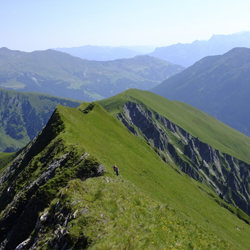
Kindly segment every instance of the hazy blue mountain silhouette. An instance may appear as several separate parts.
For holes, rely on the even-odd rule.
[[[117,47],[105,46],[100,46],[84,45],[86,46],[67,48],[60,48],[54,49],[57,51],[64,52],[76,57],[82,58],[83,59],[99,61],[106,61],[124,58],[131,58],[138,55],[141,55],[142,53],[135,51],[132,50],[128,48]]]
[[[250,136],[250,100],[249,96],[250,90],[250,49],[246,48],[234,48],[227,53],[217,56],[212,56],[206,57],[194,64],[177,75],[170,78],[152,89],[152,92],[156,93],[172,100],[178,100],[189,104],[211,115],[232,127]]]
[[[175,64],[181,65],[185,67],[191,66],[193,64],[204,57],[211,55],[218,55],[223,54],[232,49],[236,47],[246,47],[250,48],[250,32],[242,32],[229,35],[214,35],[207,41],[199,41],[197,40],[192,43],[182,44],[183,43],[174,44],[169,46],[156,48],[152,53],[149,53],[149,55],[168,61]]]
[[[155,47],[149,46],[122,46],[118,47],[108,46],[100,46],[87,45],[78,47],[62,48],[58,48],[54,49],[54,50],[67,53],[73,56],[78,57],[83,59],[99,61],[105,61],[114,60],[118,59],[131,58],[135,56],[149,53],[153,51]]]
[[[182,71],[184,67],[172,64],[160,59],[145,55],[137,56],[133,58],[112,60],[113,61],[91,61],[75,57],[68,54],[53,50],[37,51],[29,53],[0,48],[0,87],[7,89],[29,92],[40,92],[49,94],[60,97],[69,98],[86,101],[91,101],[106,98],[124,91],[130,88],[136,88],[146,90],[150,89],[157,85],[166,79]]]

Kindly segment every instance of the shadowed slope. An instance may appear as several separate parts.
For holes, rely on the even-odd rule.
[[[169,99],[181,101],[189,104],[209,114],[230,126],[249,136],[250,136],[250,112],[249,114],[250,106],[249,98],[250,88],[250,49],[246,48],[235,48],[224,54],[219,56],[210,56],[202,59],[179,74],[168,79],[151,90],[153,92]]]

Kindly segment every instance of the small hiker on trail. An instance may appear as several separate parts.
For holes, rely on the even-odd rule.
[[[119,175],[119,168],[116,167],[116,173],[118,177]]]
[[[117,166],[115,165],[113,166],[115,173],[116,171],[117,177],[119,174],[119,170]]]

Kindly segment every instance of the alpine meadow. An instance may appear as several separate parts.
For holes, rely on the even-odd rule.
[[[216,165],[202,158],[204,154],[196,149],[199,160],[204,162],[204,168],[195,169],[195,160],[185,154],[185,143],[198,137],[203,144],[208,143],[214,153],[220,151],[222,174],[226,177],[227,168],[234,166],[225,164],[230,162],[227,155],[231,155],[231,162],[236,165],[240,161],[246,164],[249,160],[244,153],[250,142],[249,138],[202,112],[183,103],[171,101],[146,91],[130,90],[112,98],[98,102],[84,103],[77,108],[58,106],[45,127],[34,140],[23,149],[14,161],[2,169],[1,182],[1,249],[14,249],[22,243],[22,249],[62,249],[66,247],[70,249],[211,249],[248,249],[250,216],[236,205],[237,200],[222,193],[218,194],[214,185],[220,187],[214,178],[217,173],[215,169]],[[145,117],[165,134],[166,148],[161,147],[157,148],[157,136],[148,138],[144,129],[131,123],[130,131],[123,125],[125,116],[132,113],[126,109],[128,102],[137,106],[142,113],[152,114]],[[190,165],[186,172],[177,165],[180,159]],[[171,127],[164,126],[163,119],[158,123],[156,117],[163,117],[171,122]],[[116,176],[111,167],[115,164],[120,168],[120,177]],[[171,146],[180,145],[176,150],[179,158],[170,153]],[[197,128],[199,123],[206,129],[203,133]],[[235,138],[235,143],[229,148],[227,142]],[[196,170],[200,177],[187,175]],[[242,165],[240,171],[247,173],[247,167]],[[234,196],[234,189],[232,185],[230,193]],[[233,174],[238,179],[238,172]],[[237,144],[243,145],[240,149]],[[189,128],[184,125],[189,123]],[[208,171],[203,170],[207,167]]]

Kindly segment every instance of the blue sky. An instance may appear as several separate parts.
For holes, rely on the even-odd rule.
[[[139,45],[165,46],[179,42],[183,43],[187,43],[197,40],[207,40],[214,34],[230,34],[242,31],[250,30],[250,20],[249,16],[250,4],[250,0],[152,0],[128,0],[124,1],[112,0],[9,0],[0,0],[0,47],[5,47],[12,49],[25,51],[42,50],[50,48],[65,47],[76,47],[86,45],[115,46],[128,45],[126,46]]]

